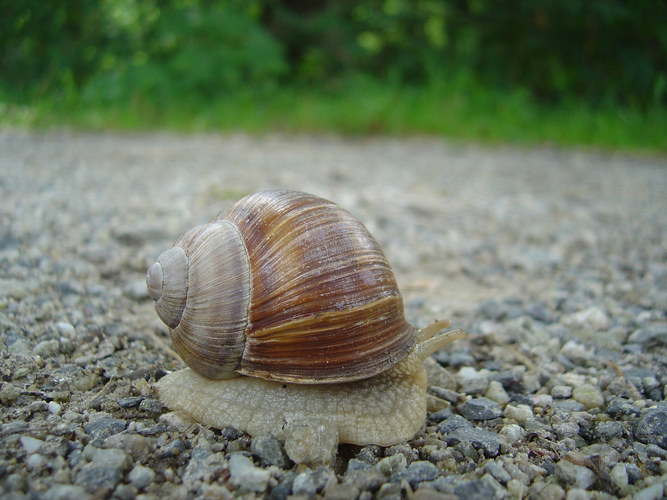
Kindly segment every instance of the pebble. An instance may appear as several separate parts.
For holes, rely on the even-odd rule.
[[[574,400],[582,404],[587,409],[597,408],[603,406],[604,402],[604,398],[599,388],[590,384],[583,384],[574,388],[572,396]]]
[[[617,488],[622,490],[623,488],[627,487],[629,482],[625,464],[620,462],[612,468],[609,474],[611,479]]]
[[[36,452],[40,448],[43,443],[43,441],[39,439],[28,436],[21,436],[20,441],[27,454],[31,454]]]
[[[489,474],[496,480],[503,485],[505,485],[512,479],[508,472],[495,462],[489,460],[482,469],[485,472]]]
[[[74,499],[81,500],[87,500],[91,498],[91,496],[82,486],[67,484],[59,484],[51,486],[45,493],[43,497],[51,500],[70,500]]]
[[[551,394],[553,398],[566,399],[571,397],[573,392],[572,387],[565,385],[554,385],[551,390]]]
[[[461,442],[466,441],[470,442],[475,448],[482,448],[486,457],[494,457],[498,455],[500,446],[500,442],[496,434],[486,430],[473,427],[471,428],[459,428],[442,438],[450,446],[454,446]]]
[[[288,461],[283,450],[282,446],[276,437],[271,434],[263,434],[252,439],[251,450],[260,460],[263,464],[272,465],[276,465],[282,468],[286,468],[288,464]]]
[[[461,413],[465,418],[473,420],[488,420],[499,417],[503,415],[503,411],[500,405],[496,402],[484,397],[480,397],[476,398],[472,398],[460,405],[459,409]]]
[[[47,406],[48,408],[49,413],[53,415],[59,415],[59,414],[61,410],[61,405],[55,401],[50,401]]]
[[[441,473],[439,469],[433,464],[427,461],[414,461],[405,470],[399,471],[394,474],[390,478],[392,482],[399,482],[405,479],[413,487],[418,483],[424,481],[430,481],[436,479]]]
[[[656,408],[651,408],[643,412],[637,422],[635,430],[635,435],[638,440],[644,443],[651,444],[656,444],[667,450],[667,406],[661,406]]]
[[[500,382],[493,380],[489,382],[488,388],[484,396],[489,399],[501,405],[505,404],[509,401],[509,397],[507,393]]]
[[[122,450],[112,449],[98,449],[88,444],[84,449],[83,455],[90,461],[82,466],[76,475],[75,484],[81,486],[89,493],[99,496],[104,496],[109,492],[113,490],[122,477],[122,472],[131,464],[131,460]]]
[[[505,424],[499,432],[499,435],[504,437],[510,444],[514,443],[518,441],[522,438],[524,434],[524,430],[519,425],[515,424]]]
[[[474,367],[468,366],[464,366],[456,373],[456,378],[460,388],[460,392],[467,394],[481,394],[485,392],[489,385],[488,372],[484,371],[477,371]]]
[[[520,423],[524,423],[528,420],[534,418],[533,411],[530,406],[521,404],[515,405],[510,404],[505,407],[504,412],[504,416],[515,420]]]
[[[607,330],[610,324],[610,320],[607,314],[601,309],[597,307],[592,307],[578,312],[570,316],[566,321],[575,326],[589,329],[595,331]]]
[[[268,485],[271,476],[269,471],[255,466],[251,458],[241,453],[232,453],[229,458],[229,466],[230,478],[234,484],[241,487],[246,490],[257,492],[264,492]]]
[[[595,480],[595,473],[586,467],[574,464],[565,458],[556,463],[555,472],[558,478],[565,482],[567,484],[575,488],[587,489]]]
[[[482,499],[487,498],[495,498],[495,491],[493,487],[486,482],[481,480],[471,480],[469,481],[465,481],[455,487],[454,492],[461,499],[478,498]]]
[[[303,471],[297,475],[294,479],[292,486],[292,491],[294,495],[306,495],[310,497],[315,495],[317,492],[317,488],[314,480],[310,471]]]
[[[101,417],[103,418],[98,418],[90,422],[84,426],[85,431],[95,440],[101,443],[108,436],[122,432],[126,426],[126,421],[121,419],[117,419],[110,417]]]
[[[452,415],[452,416],[443,421],[436,427],[436,431],[442,434],[448,434],[458,429],[463,428],[472,428],[473,424],[465,418],[459,415]]]
[[[658,482],[639,491],[634,495],[633,500],[660,500],[664,498],[665,486],[663,482]]]
[[[407,460],[404,455],[399,453],[382,459],[375,465],[376,470],[377,470],[385,476],[390,476],[406,469],[407,465]]]
[[[59,351],[60,346],[60,342],[55,339],[40,341],[32,350],[33,354],[43,357],[47,357],[51,356],[55,354]]]
[[[155,475],[152,469],[138,464],[133,468],[128,475],[128,479],[133,486],[140,490],[144,489],[153,482]]]

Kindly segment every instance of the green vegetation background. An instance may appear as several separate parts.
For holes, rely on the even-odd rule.
[[[236,130],[259,132],[270,130],[353,133],[430,134],[491,142],[540,143],[667,151],[667,2],[660,0],[363,0],[223,0],[0,0],[0,125],[41,127],[60,126],[109,129]]]

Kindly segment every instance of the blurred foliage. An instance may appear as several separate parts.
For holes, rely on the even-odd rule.
[[[588,106],[628,106],[642,110],[667,104],[667,5],[663,0],[508,0],[501,2],[487,0],[151,0],[0,0],[0,97],[26,102],[42,97],[108,103],[134,101],[158,105],[187,101],[199,106],[226,95],[249,92],[265,96],[285,88],[317,89],[330,93],[349,87],[349,81],[371,81],[395,88],[420,88],[424,89],[482,87],[543,104],[584,103]]]

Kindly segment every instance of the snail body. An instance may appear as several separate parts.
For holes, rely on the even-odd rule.
[[[244,197],[226,214],[186,232],[173,247],[163,252],[147,271],[147,286],[161,320],[169,327],[173,346],[189,368],[165,376],[156,384],[161,399],[168,408],[184,411],[201,423],[218,427],[232,426],[254,435],[269,432],[285,440],[286,453],[296,462],[328,461],[329,453],[321,461],[315,449],[334,449],[338,442],[389,445],[410,439],[423,424],[426,410],[426,376],[421,363],[430,354],[463,334],[459,330],[437,334],[450,323],[440,320],[418,331],[404,319],[402,298],[391,269],[377,242],[359,220],[333,203],[305,193],[293,191],[267,191]],[[314,438],[327,443],[307,451]]]

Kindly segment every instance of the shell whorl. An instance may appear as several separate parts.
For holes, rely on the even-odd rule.
[[[247,254],[237,228],[227,220],[217,220],[194,228],[186,233],[169,252],[187,256],[187,281],[184,305],[177,324],[166,323],[171,327],[170,334],[174,348],[186,364],[205,377],[213,379],[229,378],[240,363],[244,347],[244,337],[247,327],[250,292],[250,274]],[[158,258],[165,276],[165,286],[169,265]],[[152,273],[153,265],[149,270],[149,277]]]

